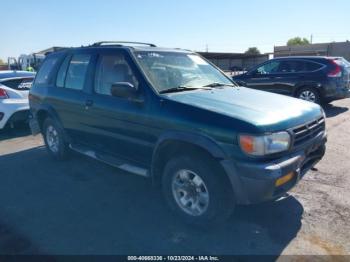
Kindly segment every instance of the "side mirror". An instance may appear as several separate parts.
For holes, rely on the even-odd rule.
[[[115,82],[117,83],[113,83],[111,87],[111,92],[112,96],[124,98],[132,98],[136,97],[137,91],[137,90],[134,85],[128,82]]]

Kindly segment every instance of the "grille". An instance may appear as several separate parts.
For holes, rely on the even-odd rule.
[[[313,138],[319,134],[320,133],[325,131],[325,118],[321,117],[304,125],[297,127],[293,129],[292,130],[294,137],[294,146],[297,146],[302,144]]]

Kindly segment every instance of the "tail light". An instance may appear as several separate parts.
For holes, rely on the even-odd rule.
[[[334,60],[332,60],[334,59],[330,60],[332,64],[335,67],[328,73],[328,77],[341,77],[342,75],[342,69],[340,65]]]
[[[7,94],[6,90],[5,90],[1,88],[0,89],[0,99],[5,99],[9,98],[8,94]]]

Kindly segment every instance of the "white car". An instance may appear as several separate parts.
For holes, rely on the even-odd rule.
[[[35,74],[30,72],[20,71],[0,71],[0,130],[5,128],[6,126],[10,126],[14,123],[22,121],[26,121],[28,118],[29,111],[28,94],[32,84]]]

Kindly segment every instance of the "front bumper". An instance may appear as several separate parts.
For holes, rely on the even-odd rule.
[[[315,140],[303,150],[301,150],[286,157],[271,162],[265,163],[238,162],[233,160],[225,160],[221,161],[222,165],[229,177],[235,193],[236,199],[238,204],[250,204],[262,202],[279,198],[296,185],[303,177],[317,162],[321,160],[325,153],[326,134],[324,134]],[[276,186],[276,181],[280,178],[292,172],[294,173],[294,177],[286,183],[280,186]]]

